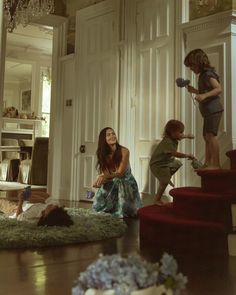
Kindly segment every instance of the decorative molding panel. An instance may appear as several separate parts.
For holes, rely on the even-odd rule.
[[[170,17],[169,12],[168,1],[162,0],[148,0],[150,1],[144,0],[146,1],[137,1],[137,41],[139,42],[148,41],[152,41],[160,37],[165,36],[169,37],[169,21]]]
[[[74,55],[70,55],[64,57],[60,59],[61,77],[61,81],[64,81],[61,85],[61,89],[60,93],[63,100],[63,105],[62,128],[62,139],[61,156],[60,160],[61,164],[60,195],[64,199],[69,197],[71,192],[71,186],[72,166],[74,162],[74,158],[72,156],[72,135],[73,111],[72,107],[67,106],[68,101],[72,102],[74,98],[75,92],[75,78],[74,80],[75,74],[74,75],[75,67],[74,69],[75,62]]]
[[[199,31],[205,31],[209,29],[214,29],[217,27],[224,27],[232,23],[231,22],[231,21],[235,21],[236,16],[233,14],[231,10],[229,11],[223,12],[216,15],[212,15],[210,16],[191,21],[182,25],[182,28],[184,32],[188,34]],[[230,31],[227,32],[230,33]]]
[[[73,165],[73,176],[77,173],[77,178],[73,177],[72,182],[72,199],[85,198],[85,190],[93,184],[95,173],[95,159],[91,157],[96,155],[97,141],[100,132],[102,128],[109,126],[117,129],[119,94],[118,89],[119,83],[118,79],[119,75],[118,50],[117,44],[118,32],[117,20],[118,6],[118,0],[107,0],[100,3],[84,9],[77,12],[76,21],[76,38],[75,57],[76,63],[75,67],[77,80],[76,87],[75,102],[73,106],[74,110],[73,139],[73,146],[72,153],[76,161]],[[84,152],[79,148],[84,145]]]
[[[152,103],[152,90],[151,86],[152,80],[152,73],[151,69],[152,61],[152,49],[148,49],[140,52],[140,65],[138,73],[139,73],[139,89],[138,93],[139,107],[138,122],[139,126],[138,131],[139,129],[139,140],[143,141],[146,140],[151,141],[151,121],[152,117],[151,113]]]
[[[137,64],[138,69],[137,85],[138,108],[139,112],[137,113],[138,131],[138,137],[140,141],[146,141],[157,140],[162,137],[163,129],[168,119],[168,115],[170,102],[169,87],[170,80],[169,76],[169,57],[170,53],[167,45],[159,48],[151,47],[147,49],[140,50],[139,60]]]
[[[151,172],[149,166],[150,157],[148,156],[140,156],[139,159],[139,180],[140,178],[139,185],[139,191],[146,194],[151,194]]]
[[[92,185],[95,180],[93,170],[94,172],[95,162],[95,156],[93,155],[87,155],[85,156],[84,157],[84,171],[83,184],[83,188],[91,188]]]

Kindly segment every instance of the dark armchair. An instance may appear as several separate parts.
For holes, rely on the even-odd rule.
[[[20,161],[20,155],[19,151],[6,151],[2,151],[2,160],[0,164],[0,180],[3,181],[16,181],[18,176],[19,167]],[[3,138],[2,141],[2,146],[11,147],[16,147],[16,150],[19,148],[18,140],[16,139],[11,139]]]
[[[22,183],[38,185],[46,185],[47,183],[47,178],[48,156],[48,144],[49,138],[45,137],[37,137],[35,140],[32,153],[32,158],[30,159],[26,159],[22,161],[21,162],[19,169],[18,181]]]

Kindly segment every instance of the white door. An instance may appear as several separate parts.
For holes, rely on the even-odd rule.
[[[118,112],[118,80],[119,58],[117,47],[117,21],[116,1],[108,0],[77,12],[76,61],[76,66],[77,94],[74,111],[75,118],[74,125],[74,154],[73,169],[72,200],[81,200],[86,199],[86,191],[90,189],[96,178],[97,173],[95,169],[96,163],[96,152],[98,136],[101,129],[108,126],[112,127],[118,132],[117,128]]]
[[[162,138],[163,129],[167,121],[174,117],[174,26],[174,1],[170,0],[136,0],[136,21],[137,25],[136,38],[136,83],[135,130],[135,154],[134,173],[138,183],[140,192],[147,194],[154,194],[157,187],[157,183],[151,175],[149,167],[149,162],[151,153],[154,147]]]

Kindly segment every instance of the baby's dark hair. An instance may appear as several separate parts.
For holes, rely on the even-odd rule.
[[[67,226],[67,227],[73,224],[73,222],[71,218],[66,211],[61,207],[57,207],[47,214],[47,216],[41,216],[39,220],[37,225],[40,226]]]
[[[194,65],[198,65],[200,69],[200,71],[203,71],[205,69],[213,69],[215,68],[211,66],[209,59],[206,53],[201,49],[195,49],[191,51],[190,51],[185,58],[184,63],[184,64],[186,67],[190,67]]]
[[[172,133],[178,131],[183,132],[184,130],[184,125],[181,121],[172,119],[173,120],[169,120],[165,126],[164,130],[163,137],[171,137]]]

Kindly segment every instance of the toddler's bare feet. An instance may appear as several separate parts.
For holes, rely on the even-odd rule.
[[[217,170],[222,168],[219,166],[208,166],[203,168],[205,170]]]

